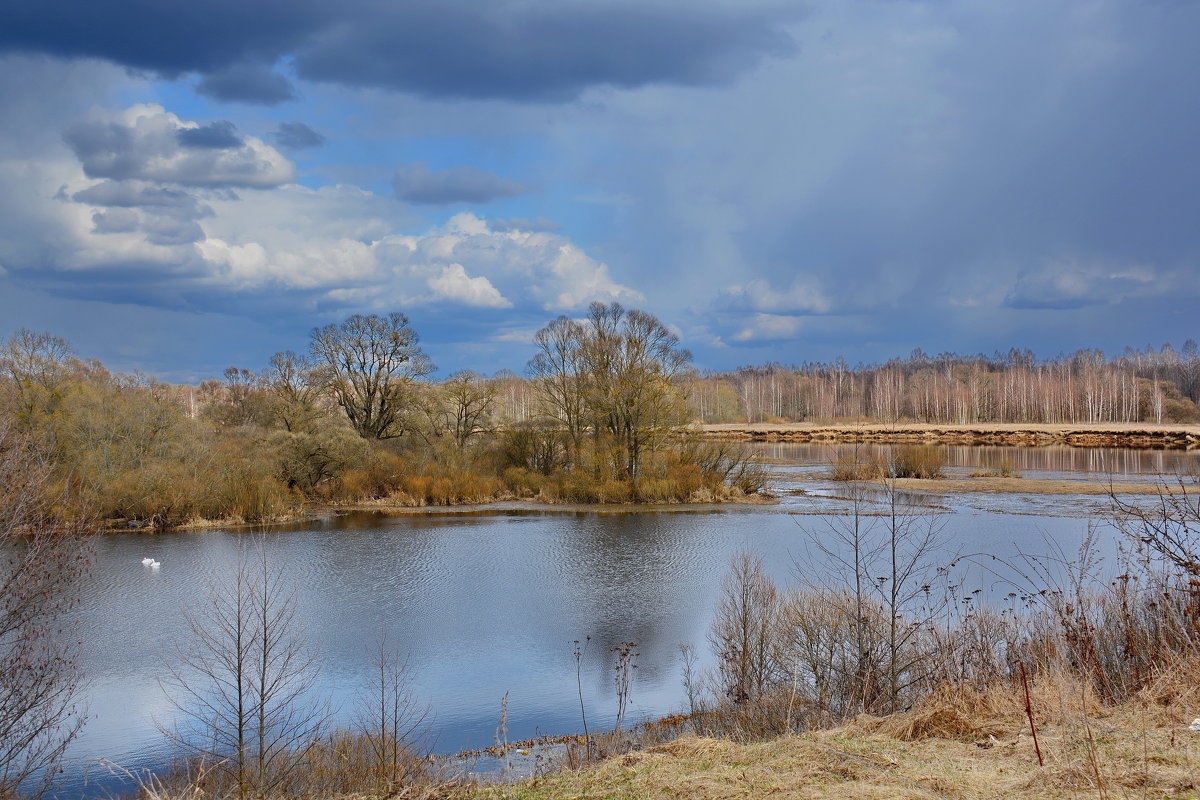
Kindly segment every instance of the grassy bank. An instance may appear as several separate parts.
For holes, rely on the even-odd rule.
[[[997,798],[1194,797],[1200,774],[1200,734],[1186,727],[1200,697],[1195,673],[1163,679],[1153,690],[1121,706],[1105,707],[1081,695],[1077,680],[1047,677],[1031,684],[1031,703],[1043,764],[1039,765],[1020,686],[1001,683],[984,692],[946,690],[907,712],[880,718],[866,716],[832,729],[750,743],[689,736],[639,752],[629,753],[583,769],[556,773],[510,785],[445,789],[441,796],[465,800],[547,800],[562,798],[625,798],[643,800],[722,798]]]

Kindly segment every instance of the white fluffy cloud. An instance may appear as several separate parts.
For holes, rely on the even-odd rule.
[[[423,235],[387,237],[376,244],[381,267],[397,277],[408,273],[427,274],[433,269],[440,280],[449,266],[458,265],[486,278],[491,286],[500,288],[490,305],[503,297],[518,297],[522,306],[533,305],[545,311],[560,312],[579,308],[592,301],[643,302],[644,298],[640,293],[613,280],[606,265],[593,259],[562,234],[513,230],[494,231],[486,221],[467,211],[453,217],[444,225]]]
[[[240,136],[231,124],[218,122],[203,126],[195,122],[185,121],[156,104],[139,104],[118,112],[96,111],[87,119],[69,127],[63,136],[81,162],[85,173],[92,178],[134,179],[181,184],[187,186],[268,188],[295,181],[295,168],[280,152],[256,138]]]
[[[502,296],[486,277],[470,277],[462,265],[455,263],[442,268],[441,274],[427,279],[426,283],[434,292],[436,297],[458,302],[468,306],[498,308],[510,308],[513,304]]]
[[[593,301],[643,302],[643,295],[614,281],[606,265],[595,260],[563,234],[501,222],[495,226],[467,211],[433,227],[391,198],[345,184],[312,189],[295,183],[293,165],[273,148],[225,123],[197,124],[149,103],[118,111],[93,111],[85,121],[67,125],[66,146],[40,162],[0,162],[0,181],[11,187],[6,196],[32,196],[23,227],[37,226],[39,247],[24,253],[10,244],[28,239],[0,220],[0,261],[27,281],[48,287],[88,285],[97,296],[131,294],[138,302],[205,306],[225,294],[246,303],[257,296],[300,311],[316,307],[333,312],[433,305],[564,313]],[[72,273],[71,285],[62,283],[64,274]]]
[[[554,313],[578,308],[594,300],[636,302],[644,299],[636,291],[612,281],[606,265],[595,261],[565,237],[557,234],[491,230],[486,220],[466,212],[422,234],[382,233],[389,221],[369,214],[373,196],[351,187],[334,187],[315,191],[296,187],[269,196],[283,195],[295,214],[270,221],[243,214],[235,224],[221,213],[228,205],[230,214],[244,201],[215,201],[216,217],[204,222],[207,228],[224,229],[224,238],[213,233],[195,246],[212,269],[207,282],[236,289],[280,289],[315,293],[334,303],[376,308],[446,303],[482,308],[533,307]],[[309,216],[324,218],[324,224],[304,225]],[[329,214],[330,207],[341,207],[342,214]],[[346,214],[347,208],[357,207],[359,214]]]

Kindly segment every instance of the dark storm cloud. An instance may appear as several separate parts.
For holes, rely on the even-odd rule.
[[[288,79],[264,64],[242,63],[206,75],[195,87],[198,93],[222,101],[239,102],[272,106],[296,99],[294,87]]]
[[[796,14],[738,4],[684,4],[660,2],[462,2],[354,0],[334,4],[321,0],[215,0],[203,4],[132,0],[97,3],[90,0],[15,0],[0,10],[0,51],[42,53],[64,57],[94,57],[173,78],[193,71],[204,76],[197,89],[220,99],[272,104],[291,99],[291,85],[269,67],[288,55],[302,78],[403,91],[431,97],[494,98],[534,101],[566,101],[593,86],[637,87],[657,83],[700,85],[727,83],[768,56],[791,54],[795,45],[779,25]]]
[[[322,146],[327,142],[327,138],[323,135],[302,122],[296,121],[282,122],[273,134],[273,138],[278,145],[290,150],[300,150],[314,148]]]
[[[460,166],[442,170],[431,170],[423,161],[400,165],[396,170],[392,182],[396,197],[406,202],[428,205],[444,205],[458,203],[486,203],[499,198],[518,196],[530,192],[531,188],[516,181],[473,166]]]
[[[211,123],[192,128],[181,128],[176,131],[176,137],[181,146],[193,148],[224,149],[240,147],[244,141],[230,121],[216,121]]]
[[[75,202],[101,208],[92,215],[93,233],[108,234],[126,233],[142,235],[149,244],[164,246],[181,245],[203,240],[204,233],[197,220],[214,215],[211,207],[189,193],[176,189],[135,182],[124,182],[107,180],[66,197],[60,195],[59,199],[69,199]]]
[[[794,137],[739,161],[729,183],[745,216],[734,221],[754,232],[735,240],[744,261],[760,267],[773,286],[783,287],[798,272],[812,272],[828,290],[833,311],[870,313],[905,330],[919,308],[922,328],[952,307],[999,309],[994,326],[1014,317],[1009,309],[1078,310],[1169,291],[1165,275],[1174,275],[1180,303],[1193,302],[1200,287],[1200,229],[1195,225],[1200,162],[1193,154],[1200,131],[1200,106],[1191,101],[1200,55],[1192,39],[1200,19],[1200,4],[1127,4],[1093,3],[1087,13],[1055,4],[947,5],[947,14],[902,17],[913,29],[901,38],[896,24],[869,36],[843,25],[844,49],[836,38],[805,51],[815,69],[855,54],[855,81],[878,92],[853,108],[862,116],[814,127],[814,108],[798,108]],[[814,150],[823,144],[833,155],[820,164],[821,182],[789,203],[754,195],[776,175],[811,176],[803,139],[816,133]],[[1161,325],[1163,319],[1126,317],[1125,306],[1111,328]],[[928,43],[916,52],[892,52],[900,41]],[[1088,266],[1026,270],[1026,266],[1077,262]],[[962,316],[960,333],[984,319],[977,313]],[[848,79],[836,73],[822,83],[839,88]],[[912,4],[893,4],[888,10],[907,13]],[[1149,278],[1129,266],[1145,265]]]
[[[200,3],[153,0],[118,0],[100,3],[88,0],[16,0],[4,4],[0,16],[0,49],[15,52],[40,53],[64,57],[92,57],[174,78],[188,72],[214,73],[246,62],[271,63],[302,40],[336,21],[334,15],[339,9],[351,14],[354,3],[327,3],[322,0],[210,0]]]
[[[656,83],[703,85],[726,83],[757,64],[764,56],[792,54],[795,45],[770,16],[747,6],[655,3],[480,3],[465,14],[440,2],[379,5],[376,19],[327,28],[296,56],[296,69],[303,78],[406,91],[431,97],[496,98],[536,101],[566,101],[595,85],[630,88]]]

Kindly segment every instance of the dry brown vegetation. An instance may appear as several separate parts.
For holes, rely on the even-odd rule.
[[[882,719],[866,717],[833,729],[786,735],[763,742],[743,743],[691,735],[577,771],[552,774],[513,785],[447,789],[444,797],[537,800],[556,798],[623,798],[653,800],[672,798],[856,798],[878,800],[897,798],[966,798],[1193,797],[1200,777],[1200,738],[1174,712],[1136,701],[1118,707],[1084,706],[1072,694],[1078,683],[1072,680],[1056,681],[1048,677],[1032,686],[1039,742],[1046,765],[1039,766],[1018,689],[1000,684],[984,693],[940,693],[910,711]]]
[[[475,503],[506,499],[591,503],[716,501],[759,492],[763,476],[736,446],[690,442],[680,432],[685,417],[679,370],[690,357],[671,333],[649,314],[596,304],[590,328],[556,320],[562,350],[556,371],[546,366],[529,382],[508,374],[489,379],[464,371],[435,384],[421,379],[433,369],[403,314],[357,316],[312,331],[310,354],[276,353],[261,373],[235,367],[197,387],[168,385],[139,375],[112,374],[99,362],[77,359],[68,343],[49,334],[20,330],[0,346],[0,417],[36,442],[48,454],[54,483],[77,493],[98,518],[119,526],[160,528],[278,521],[302,515],[313,505],[334,506],[379,501],[398,507]],[[569,414],[563,412],[563,391],[569,395]]]
[[[888,458],[876,457],[861,460],[856,453],[839,458],[833,463],[829,478],[838,481],[870,481],[884,479],[911,479],[934,480],[944,477],[945,454],[932,445],[907,445],[894,448]]]

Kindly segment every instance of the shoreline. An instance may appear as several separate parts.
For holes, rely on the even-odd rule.
[[[762,494],[714,502],[634,503],[554,503],[538,501],[505,499],[481,502],[445,505],[408,505],[392,504],[385,501],[363,502],[341,505],[315,505],[278,520],[251,522],[239,519],[200,519],[161,528],[148,524],[129,525],[130,520],[106,520],[99,525],[96,532],[102,535],[128,533],[154,534],[172,532],[196,532],[220,529],[267,529],[307,523],[330,517],[357,513],[396,517],[445,516],[482,516],[507,513],[562,514],[693,513],[697,514],[720,513],[736,509],[771,508],[779,503],[774,495]]]
[[[691,430],[704,439],[749,442],[790,443],[861,443],[987,445],[1030,447],[1051,446],[1189,450],[1200,449],[1200,425],[1044,423],[985,423],[961,425],[918,423],[869,423],[851,424],[783,423],[725,423],[692,426]]]

